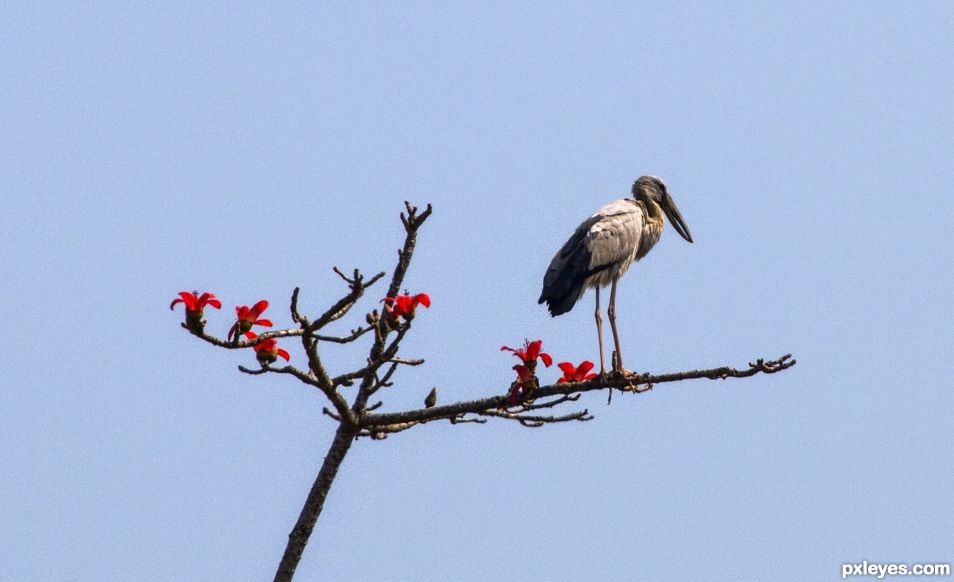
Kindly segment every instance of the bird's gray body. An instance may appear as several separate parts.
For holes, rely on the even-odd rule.
[[[550,313],[555,316],[568,312],[589,288],[607,286],[625,273],[634,262],[642,258],[658,241],[663,230],[662,211],[656,202],[645,202],[632,199],[621,199],[606,204],[578,226],[574,232],[553,258],[545,274],[543,288],[539,302],[547,302]]]

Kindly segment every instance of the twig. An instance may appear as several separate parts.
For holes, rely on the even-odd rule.
[[[290,365],[287,365],[280,368],[275,368],[268,366],[264,366],[258,370],[249,369],[241,365],[237,368],[246,374],[255,375],[260,375],[269,372],[292,375],[300,381],[308,385],[316,387],[324,393],[335,408],[340,416],[339,420],[344,419],[344,422],[351,424],[357,424],[357,418],[342,395],[333,389],[329,390],[323,383],[302,370]]]
[[[403,365],[412,366],[419,366],[426,362],[422,359],[403,359],[394,357],[388,360],[387,359],[387,363],[399,364]]]
[[[368,326],[355,329],[350,335],[341,337],[337,336],[329,336],[317,334],[313,334],[313,338],[317,340],[331,342],[341,344],[350,343],[356,340],[365,334],[373,330],[375,326],[369,325]]]
[[[503,410],[490,410],[478,412],[478,415],[496,417],[516,421],[525,426],[534,428],[543,426],[544,424],[575,421],[588,421],[593,419],[593,416],[589,415],[588,410],[584,410],[564,415],[548,415],[544,416],[536,415],[531,415]]]

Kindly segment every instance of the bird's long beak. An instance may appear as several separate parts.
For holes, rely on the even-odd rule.
[[[678,233],[691,244],[693,241],[691,235],[679,210],[671,196],[667,192],[663,200],[664,204],[662,206],[670,222]]]

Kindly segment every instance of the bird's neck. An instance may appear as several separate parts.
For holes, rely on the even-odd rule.
[[[654,221],[662,219],[663,212],[661,206],[657,202],[650,200],[645,200],[644,203],[647,212],[647,216]]]

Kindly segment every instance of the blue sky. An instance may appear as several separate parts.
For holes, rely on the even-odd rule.
[[[826,580],[840,578],[842,562],[952,562],[954,543],[951,225],[954,175],[954,10],[945,3],[812,3],[745,6],[629,3],[411,3],[236,5],[5,2],[0,47],[0,293],[7,349],[0,350],[0,516],[0,580],[269,580],[334,430],[318,393],[284,377],[248,377],[235,370],[252,357],[200,344],[182,330],[167,305],[180,289],[212,290],[224,301],[223,311],[208,313],[210,330],[225,334],[235,306],[269,298],[271,319],[286,326],[289,292],[301,285],[303,307],[316,313],[343,293],[331,267],[390,270],[402,233],[397,217],[404,200],[435,205],[406,285],[433,298],[401,352],[428,362],[401,375],[386,399],[390,410],[419,404],[433,385],[443,402],[504,392],[514,362],[497,348],[540,337],[558,361],[597,358],[591,294],[571,313],[552,320],[536,301],[545,265],[575,225],[604,203],[624,196],[641,173],[664,177],[697,241],[689,246],[671,230],[622,283],[617,303],[627,367],[651,373],[732,364],[793,352],[800,364],[783,374],[746,380],[667,385],[635,398],[585,397],[595,421],[531,430],[500,423],[481,426],[429,425],[380,442],[359,441],[346,459],[295,580],[390,577],[399,580]],[[324,354],[334,371],[360,363],[360,351],[329,347]],[[377,306],[373,291],[360,310]]]

